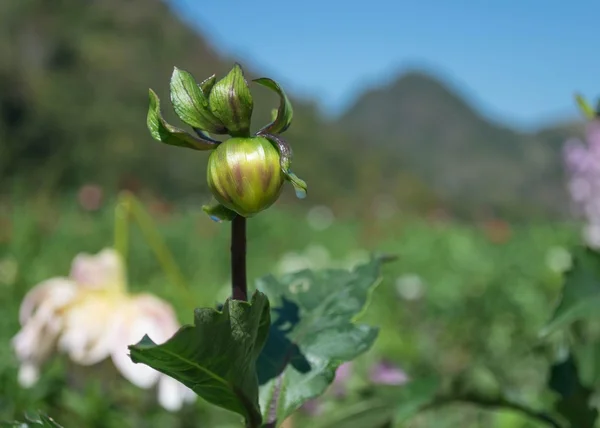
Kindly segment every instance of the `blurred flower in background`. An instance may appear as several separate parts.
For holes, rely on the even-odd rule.
[[[572,257],[570,252],[566,248],[559,246],[554,246],[549,249],[546,254],[546,264],[550,270],[556,273],[562,273],[570,269],[572,265]]]
[[[411,301],[420,299],[425,292],[425,285],[423,279],[419,275],[415,274],[406,274],[398,277],[395,282],[395,286],[398,296],[405,300]]]
[[[388,361],[381,361],[373,366],[370,371],[370,379],[372,383],[383,385],[402,385],[408,382],[409,378],[405,372]]]
[[[308,211],[306,219],[309,226],[313,229],[317,231],[321,231],[326,229],[330,227],[335,221],[335,217],[332,211],[329,207],[320,205],[312,208]]]
[[[586,123],[586,142],[576,139],[571,139],[566,142],[564,149],[564,158],[568,176],[568,188],[576,213],[584,218],[586,222],[583,232],[583,238],[589,246],[596,249],[600,248],[600,120],[596,119]]]
[[[22,328],[13,339],[12,343],[20,364],[18,378],[21,386],[30,387],[37,382],[42,364],[57,350],[67,354],[73,362],[86,366],[96,364],[110,357],[115,366],[124,377],[138,387],[147,389],[158,383],[158,401],[166,410],[178,411],[184,403],[195,400],[195,393],[175,380],[141,364],[133,364],[128,355],[128,345],[138,343],[146,333],[154,342],[161,343],[169,339],[179,328],[175,313],[169,304],[148,293],[132,295],[127,292],[126,274],[121,257],[115,250],[105,249],[96,255],[78,254],[73,261],[69,277],[55,277],[42,282],[27,293],[20,307],[19,320]]]
[[[78,200],[79,204],[84,210],[89,211],[95,211],[99,209],[102,205],[104,193],[102,188],[100,186],[92,184],[88,184],[81,187],[78,193]]]

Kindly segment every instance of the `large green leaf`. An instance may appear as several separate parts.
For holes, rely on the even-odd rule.
[[[600,303],[600,254],[590,249],[580,249],[574,255],[574,260],[572,268],[568,271],[565,277],[561,299],[550,321],[541,332],[542,335],[550,334],[558,329],[568,325],[577,320],[599,313]]]
[[[175,67],[170,81],[171,101],[175,111],[182,121],[191,126],[210,133],[221,134],[228,132],[222,122],[210,111],[207,92],[209,92],[214,85],[214,76],[209,77],[199,85],[190,73]]]
[[[322,394],[333,381],[336,370],[341,363],[352,360],[370,348],[379,332],[376,328],[355,323],[355,319],[365,306],[374,287],[379,283],[381,259],[373,260],[350,271],[333,269],[316,272],[306,270],[284,276],[279,280],[270,275],[257,280],[257,288],[266,294],[271,302],[273,322],[267,342],[259,359],[258,368],[261,408],[265,421],[272,425],[276,420],[279,424],[306,401]]]
[[[279,134],[285,132],[291,124],[293,117],[293,110],[292,105],[285,93],[278,83],[269,78],[260,78],[253,81],[276,92],[280,98],[280,105],[276,112],[275,116],[272,122],[261,129],[257,134]]]
[[[263,293],[255,292],[250,303],[230,299],[226,301],[221,312],[210,308],[195,309],[194,325],[183,326],[173,337],[164,344],[156,345],[147,336],[138,344],[129,347],[132,360],[137,363],[143,363],[180,381],[210,403],[240,414],[246,419],[249,427],[259,426],[261,419],[259,407],[256,362],[267,337],[270,323],[269,302]]]
[[[220,142],[212,139],[201,132],[197,132],[197,136],[192,135],[183,130],[168,124],[163,118],[160,109],[160,101],[155,92],[150,89],[149,92],[150,103],[147,118],[147,126],[153,138],[166,144],[175,146],[188,148],[196,150],[211,150],[217,147]]]
[[[573,428],[594,428],[598,415],[598,410],[590,404],[591,397],[594,391],[581,384],[576,363],[570,355],[566,360],[553,365],[550,370],[550,374],[548,382],[550,389],[559,394],[559,398],[555,404],[555,410],[565,418]]]

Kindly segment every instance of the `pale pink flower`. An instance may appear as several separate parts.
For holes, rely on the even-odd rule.
[[[146,389],[158,384],[158,402],[167,410],[178,411],[184,403],[195,400],[195,394],[181,383],[143,364],[134,364],[128,356],[128,345],[135,344],[146,334],[156,343],[164,343],[180,328],[175,313],[168,303],[148,293],[134,295],[128,293],[125,270],[122,259],[117,252],[111,249],[105,249],[96,255],[80,254],[74,258],[69,277],[57,277],[42,282],[27,293],[20,307],[19,318],[22,328],[13,339],[12,344],[20,363],[18,378],[21,386],[30,387],[37,382],[42,364],[56,351],[64,353],[74,362],[81,365],[92,365],[110,357],[121,374],[134,385]]]
[[[571,139],[566,142],[564,149],[564,159],[568,175],[568,181],[567,185],[575,212],[585,220],[586,224],[582,231],[584,239],[590,247],[600,249],[600,120],[594,119],[586,124],[586,142],[575,139]]]

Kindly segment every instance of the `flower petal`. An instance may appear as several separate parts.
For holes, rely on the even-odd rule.
[[[63,315],[63,333],[60,338],[59,343],[60,350],[68,354],[73,361],[82,365],[93,365],[110,356],[116,338],[118,325],[122,317],[121,313],[126,310],[127,297],[123,296],[92,291],[87,293],[82,293],[79,301],[67,309]]]
[[[91,255],[84,253],[78,254],[73,261],[71,268],[70,277],[80,286],[94,289],[113,288],[123,288],[126,282],[125,271],[123,264],[122,258],[116,250],[107,248],[95,255]]]
[[[175,313],[170,305],[164,301],[150,294],[141,294],[130,298],[122,312],[123,316],[119,321],[111,354],[113,362],[122,375],[132,383],[141,388],[148,388],[155,384],[160,376],[159,372],[145,365],[133,363],[128,354],[128,346],[139,342],[146,334],[157,343],[162,343],[171,337],[179,328]]]
[[[158,386],[158,400],[161,406],[167,410],[173,412],[179,411],[183,406],[184,403],[189,402],[193,402],[196,398],[196,394],[190,389],[176,380],[166,375],[161,375]]]
[[[57,277],[42,282],[30,290],[25,296],[19,311],[19,320],[21,325],[25,325],[42,303],[46,303],[46,306],[51,305],[54,309],[58,309],[70,303],[75,298],[77,290],[74,282],[67,278]]]
[[[132,383],[142,388],[150,388],[158,379],[161,373],[142,364],[134,364],[128,354],[128,346],[137,343],[147,334],[155,343],[162,343],[172,336],[179,328],[175,313],[170,305],[164,301],[150,294],[141,294],[131,297],[127,305],[126,316],[120,322],[117,335],[118,339],[114,344],[112,352],[112,359],[118,370]]]

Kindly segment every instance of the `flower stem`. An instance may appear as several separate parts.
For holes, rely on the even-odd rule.
[[[238,215],[232,221],[231,248],[231,262],[232,284],[232,298],[236,300],[248,301],[246,270],[246,218],[242,216]]]

